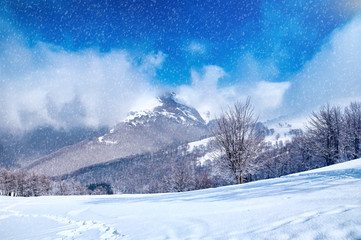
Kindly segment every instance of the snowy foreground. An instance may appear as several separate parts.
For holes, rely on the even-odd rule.
[[[274,179],[255,182],[238,186],[231,186],[214,189],[182,193],[141,195],[85,196],[20,198],[0,197],[0,239],[361,239],[361,159],[324,168]]]

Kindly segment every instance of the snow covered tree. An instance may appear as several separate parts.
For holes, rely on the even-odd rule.
[[[251,173],[254,162],[262,148],[263,137],[256,129],[257,118],[254,117],[253,108],[250,102],[250,97],[244,103],[238,102],[231,108],[220,116],[216,121],[216,127],[212,130],[215,138],[215,145],[220,154],[217,158],[220,164],[232,171],[232,172],[238,185],[242,183],[245,176]]]
[[[295,171],[299,172],[300,171],[304,171],[312,169],[316,167],[319,167],[324,166],[324,160],[319,157],[314,157],[312,149],[313,149],[313,145],[312,141],[307,134],[303,134],[297,136],[292,139],[291,146],[292,144],[291,153],[291,160],[293,165],[295,165]]]
[[[341,138],[342,134],[342,115],[341,111],[339,107],[331,107],[327,104],[328,105],[322,107],[318,112],[313,112],[311,117],[307,126],[308,132],[308,138],[312,143],[313,148],[312,151],[314,155],[323,158],[325,161],[327,166],[337,163],[340,159],[342,154]]]
[[[190,162],[177,162],[173,167],[172,169],[172,173],[170,181],[171,187],[171,191],[180,192],[186,191],[193,190],[194,186],[194,181],[193,176],[194,178],[193,167],[188,163]]]
[[[0,189],[1,195],[9,195],[14,188],[14,183],[13,178],[11,173],[4,169],[0,169]]]
[[[17,187],[16,194],[18,196],[25,196],[26,190],[25,188],[27,183],[27,174],[23,171],[19,171],[14,173],[17,184],[16,183]]]
[[[197,169],[197,171],[195,175],[195,189],[204,189],[213,187],[214,184],[212,178],[210,171],[208,168],[209,167],[199,167],[199,169]]]
[[[40,188],[37,175],[36,175],[33,173],[32,173],[28,176],[25,188],[25,196],[40,196],[41,194]]]
[[[277,145],[272,148],[268,149],[263,153],[261,158],[262,160],[262,165],[264,173],[265,174],[267,174],[265,178],[275,177],[279,177],[283,175],[288,173],[287,169],[286,169],[290,159],[289,154],[288,144],[285,146],[281,145]]]
[[[39,175],[37,180],[39,188],[39,194],[42,195],[48,195],[50,194],[52,189],[51,182],[50,178],[44,175]]]
[[[359,102],[354,102],[349,105],[349,106],[345,108],[344,115],[344,137],[343,143],[344,141],[344,147],[347,159],[355,159],[361,157],[361,103]]]

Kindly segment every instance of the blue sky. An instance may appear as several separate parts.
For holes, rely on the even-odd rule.
[[[313,96],[306,97],[292,88],[303,89],[310,76],[317,76],[315,81],[321,86],[314,95],[319,98],[320,91],[335,84],[324,86],[325,76],[319,73],[305,71],[320,63],[314,59],[333,60],[327,47],[336,48],[345,44],[337,41],[344,35],[360,36],[358,26],[361,3],[357,0],[283,1],[279,0],[181,1],[132,0],[46,1],[14,1],[6,0],[0,3],[0,64],[1,100],[3,115],[19,127],[25,124],[29,128],[40,124],[67,125],[64,121],[70,114],[77,124],[96,125],[106,124],[110,125],[122,118],[128,110],[139,107],[147,99],[165,89],[176,91],[181,100],[198,108],[204,115],[208,112],[217,113],[217,109],[249,95],[253,97],[256,107],[265,118],[281,114],[293,114],[283,109],[292,109],[295,105],[289,104],[285,106],[284,96],[289,96],[288,102],[306,103],[312,102]],[[349,67],[361,57],[357,50],[344,57],[345,62],[352,57]],[[351,81],[361,80],[359,72],[355,72]],[[334,100],[324,97],[317,101],[321,103]],[[92,102],[92,93],[102,104]],[[21,93],[24,99],[20,100],[14,95]],[[116,115],[110,122],[109,115]],[[323,71],[322,65],[316,70]],[[345,73],[346,68],[338,72]],[[119,110],[119,101],[123,107]]]
[[[127,49],[140,56],[155,51],[160,51],[167,55],[162,69],[158,71],[159,76],[157,80],[161,84],[175,85],[189,82],[189,75],[191,68],[207,65],[218,65],[231,72],[237,68],[237,61],[248,52],[255,53],[255,57],[261,61],[271,59],[276,63],[281,72],[281,76],[271,80],[280,81],[285,76],[300,69],[306,61],[312,57],[332,30],[346,23],[352,15],[337,9],[342,5],[338,1],[324,0],[311,2],[307,1],[281,1],[277,0],[257,1],[240,0],[222,1],[152,1],[148,0],[136,1],[119,1],[115,0],[101,1],[97,0],[85,1],[8,1],[5,15],[16,28],[23,33],[28,45],[35,44],[40,41],[60,46],[68,51],[77,51],[89,48],[93,48],[103,52],[108,52],[114,49]]]

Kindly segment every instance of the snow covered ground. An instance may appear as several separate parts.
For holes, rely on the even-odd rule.
[[[0,197],[0,239],[279,239],[361,239],[361,159],[325,168],[291,175],[275,179],[260,181],[242,185],[182,193],[138,195],[84,196],[20,198]]]

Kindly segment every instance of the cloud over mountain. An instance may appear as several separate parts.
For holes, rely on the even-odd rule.
[[[155,96],[165,91],[175,91],[182,102],[197,108],[204,118],[211,118],[236,101],[242,101],[249,95],[261,119],[267,119],[281,115],[306,114],[326,102],[341,104],[360,99],[361,85],[361,74],[359,64],[361,60],[361,15],[357,15],[361,8],[357,1],[341,1],[327,0],[313,3],[281,4],[271,0],[261,4],[256,1],[245,5],[235,1],[219,6],[215,3],[196,3],[201,7],[199,13],[190,12],[186,5],[181,8],[175,0],[175,12],[181,13],[173,22],[163,21],[163,16],[147,11],[141,12],[134,10],[132,1],[120,7],[97,5],[89,7],[90,12],[66,8],[74,5],[50,4],[53,8],[49,9],[42,3],[30,9],[28,4],[9,3],[0,5],[0,129],[25,130],[42,125],[50,125],[58,128],[65,127],[113,125],[125,118],[129,111],[152,107]],[[88,17],[92,12],[99,13],[109,27],[106,38],[102,32],[104,24],[95,25],[88,31],[82,27],[83,22],[72,21],[78,17]],[[131,14],[131,10],[151,21],[145,23],[134,19],[125,26],[113,12]],[[174,12],[161,8],[162,3],[156,3],[160,11],[164,11],[166,17]],[[251,14],[236,18],[240,12],[234,9]],[[136,29],[127,35],[123,29]],[[156,25],[151,25],[154,16],[157,20]],[[46,10],[46,16],[36,14]],[[207,9],[214,9],[210,17]],[[47,22],[55,18],[60,22]],[[111,26],[117,24],[119,32]],[[201,12],[205,16],[204,20],[199,17]]]
[[[2,128],[29,129],[43,124],[58,127],[71,127],[79,125],[94,127],[101,125],[112,125],[125,118],[130,109],[139,107],[139,101],[145,102],[156,95],[157,90],[150,83],[158,67],[160,67],[165,56],[161,52],[154,54],[149,54],[140,59],[135,59],[126,50],[115,50],[108,53],[100,53],[94,50],[87,50],[76,52],[69,52],[50,45],[40,43],[32,47],[27,47],[15,41],[1,46],[4,52],[1,56],[7,64],[1,65],[0,112],[2,116],[0,123]]]

